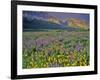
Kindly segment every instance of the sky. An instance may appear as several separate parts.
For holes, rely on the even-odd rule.
[[[67,18],[76,18],[84,20],[88,22],[89,22],[89,14],[77,13],[69,13],[65,12],[67,13],[59,12],[42,12],[38,11],[40,12],[36,11],[38,12],[34,11],[23,11],[23,14],[29,16],[31,15],[31,17],[38,17],[49,18],[47,17],[52,16],[60,19],[61,20],[65,20]]]

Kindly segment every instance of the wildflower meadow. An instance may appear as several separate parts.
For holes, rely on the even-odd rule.
[[[22,62],[23,60],[22,64],[23,64],[22,66],[24,69],[39,68],[57,67],[62,67],[79,66],[88,66],[89,64],[89,56],[90,58],[89,53],[89,32],[88,30],[84,31],[85,30],[81,31],[75,31],[59,30],[46,30],[44,31],[40,30],[42,31],[37,31],[23,32],[23,45]]]

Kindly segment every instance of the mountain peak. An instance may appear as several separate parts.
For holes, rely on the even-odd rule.
[[[67,18],[66,21],[68,22],[68,26],[73,27],[85,29],[88,29],[89,27],[88,21],[87,23],[85,20],[84,20],[76,18]]]

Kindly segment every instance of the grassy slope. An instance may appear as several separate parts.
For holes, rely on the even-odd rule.
[[[23,32],[23,68],[38,68],[53,67],[57,67],[74,66],[85,66],[89,65],[89,31],[76,31],[78,32],[72,31],[68,31],[70,32],[66,31],[52,30],[47,32],[45,31],[46,32],[41,31],[37,32]]]

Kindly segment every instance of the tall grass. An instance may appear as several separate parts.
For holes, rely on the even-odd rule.
[[[41,31],[33,32],[23,32],[23,53],[22,57],[23,61],[22,64],[23,62],[23,68],[27,69],[34,68],[39,68],[56,67],[62,67],[79,66],[88,66],[89,64],[89,31],[79,31],[75,32],[75,31],[57,30],[59,31],[55,30],[51,30],[46,32]]]

